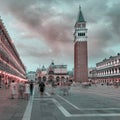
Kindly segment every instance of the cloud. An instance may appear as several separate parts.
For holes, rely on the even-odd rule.
[[[120,1],[110,2],[109,0],[107,1],[98,1],[100,2],[99,4],[98,2],[99,6],[96,6],[96,2],[92,1],[91,5],[89,5],[89,8],[91,8],[90,12],[87,12],[88,15],[89,13],[91,14],[86,16],[88,16],[89,32],[88,42],[89,44],[89,58],[92,64],[92,61],[96,61],[99,62],[99,60],[103,59],[107,57],[107,58],[112,55],[116,55],[119,51],[119,49],[113,49],[111,48],[115,48],[116,45],[119,44],[119,40],[120,26],[118,23],[120,20],[120,13],[118,12],[120,8],[118,7],[120,3]],[[92,8],[92,6],[95,6],[95,7]]]
[[[113,1],[109,0],[82,0],[81,1],[75,0],[69,0],[59,0],[61,1],[55,0],[20,0],[22,1],[14,0],[3,0],[5,1],[0,0],[3,3],[0,6],[0,10],[7,14],[9,14],[19,23],[16,28],[20,30],[22,34],[16,32],[21,35],[17,39],[15,43],[20,53],[23,57],[27,56],[26,59],[30,57],[31,58],[39,63],[39,59],[43,59],[47,58],[46,62],[53,58],[58,59],[60,63],[66,60],[73,65],[74,51],[73,45],[74,45],[73,41],[74,25],[77,18],[79,5],[81,5],[83,14],[87,22],[88,34],[88,46],[89,64],[95,65],[96,61],[97,61],[103,58],[108,57],[115,53],[119,52],[119,50],[111,48],[115,48],[116,44],[119,44],[119,40],[120,26],[119,22],[120,20],[120,12],[119,14],[120,9],[119,4],[120,6],[120,0]],[[35,43],[35,47],[32,43],[31,45],[32,41],[39,41]],[[36,48],[36,51],[32,50]]]

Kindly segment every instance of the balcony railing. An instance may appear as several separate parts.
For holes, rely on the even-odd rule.
[[[96,67],[97,70],[106,69],[107,68],[116,67],[120,66],[120,63],[115,63],[117,64],[111,64],[109,65]]]

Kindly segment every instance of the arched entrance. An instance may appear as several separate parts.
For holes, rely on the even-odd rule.
[[[58,75],[56,78],[56,82],[59,82],[60,81],[60,77]]]
[[[60,77],[58,76],[57,75],[56,80],[57,85],[60,85]]]
[[[54,76],[50,75],[48,78],[48,82],[50,83],[54,80]]]

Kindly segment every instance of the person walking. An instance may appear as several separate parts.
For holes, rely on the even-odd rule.
[[[14,98],[16,94],[16,84],[14,80],[13,79],[10,85],[11,93],[11,99],[15,99]]]
[[[25,90],[24,95],[25,93],[25,99],[28,100],[29,98],[30,90],[30,86],[28,82],[25,82]]]
[[[34,87],[32,79],[30,82],[30,95],[33,95],[33,89]]]
[[[45,85],[45,84],[42,80],[39,84],[39,88],[41,96],[42,95],[44,95]]]
[[[52,80],[51,87],[51,94],[55,94],[55,86],[56,88],[54,80]]]
[[[23,99],[24,97],[24,92],[25,88],[24,83],[20,81],[18,84],[18,98]]]

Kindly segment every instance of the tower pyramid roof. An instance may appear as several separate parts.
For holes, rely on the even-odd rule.
[[[81,22],[85,22],[85,20],[81,10],[81,7],[79,5],[79,12],[78,17],[76,23]]]

